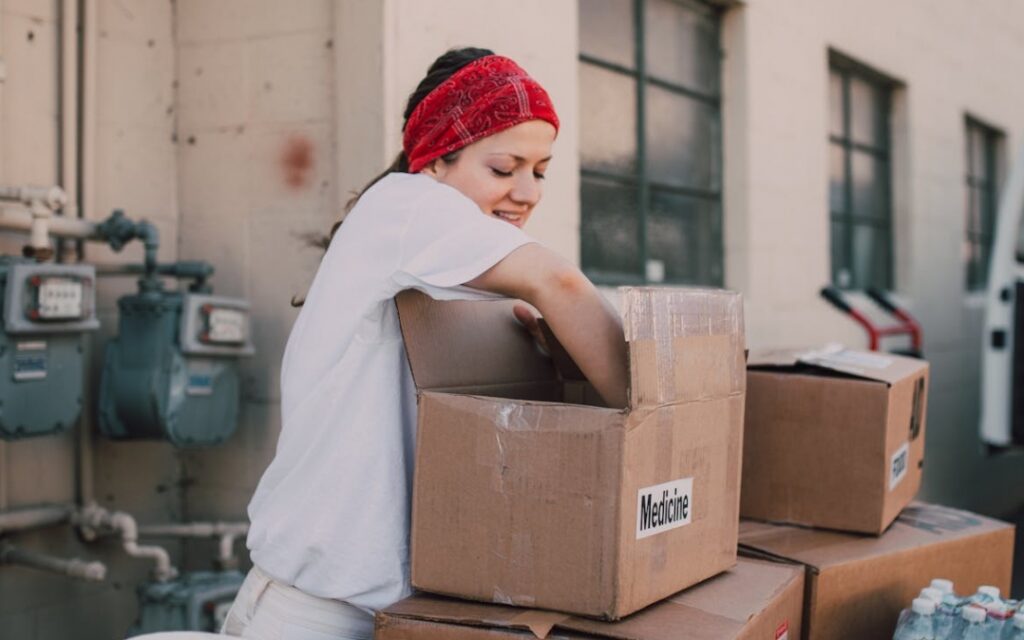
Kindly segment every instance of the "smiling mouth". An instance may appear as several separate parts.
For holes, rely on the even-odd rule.
[[[503,211],[494,211],[492,215],[515,226],[520,227],[523,225],[525,217],[524,214],[518,213],[514,213]]]

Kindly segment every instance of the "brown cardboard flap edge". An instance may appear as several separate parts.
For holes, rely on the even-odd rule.
[[[398,294],[395,299],[408,358],[416,386],[419,390],[508,384],[525,382],[554,381],[556,377],[551,361],[539,352],[526,330],[514,319],[512,308],[517,301],[508,299],[463,301],[438,301],[417,290],[407,290]]]
[[[742,298],[739,293],[720,289],[661,287],[623,287],[619,289],[624,331],[629,356],[629,406],[635,408],[674,404],[697,399],[705,394],[709,397],[738,394],[745,388],[746,370],[744,366],[745,349]],[[707,366],[707,378],[713,383],[702,389],[695,389],[679,378]],[[705,362],[693,361],[702,356]]]
[[[892,384],[928,369],[927,361],[919,359],[887,353],[872,352],[849,349],[834,344],[814,349],[787,349],[753,350],[748,355],[747,368],[753,370],[792,370],[813,372],[815,369],[838,373],[857,378]]]

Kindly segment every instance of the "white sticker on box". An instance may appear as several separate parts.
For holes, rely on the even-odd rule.
[[[906,476],[908,470],[909,454],[909,443],[904,443],[893,455],[890,462],[889,477],[889,491],[894,490]]]
[[[868,369],[879,370],[887,368],[893,364],[894,360],[888,357],[872,354],[844,350],[842,351],[820,356],[817,361],[825,365],[833,364],[839,366],[854,367],[864,369]]]
[[[640,489],[638,493],[636,538],[641,539],[680,527],[690,523],[692,518],[692,501],[693,477],[676,480]]]

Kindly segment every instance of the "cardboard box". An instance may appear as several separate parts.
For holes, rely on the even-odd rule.
[[[748,380],[740,515],[747,518],[875,534],[881,533],[914,498],[920,486],[923,461],[929,366],[926,361],[889,354],[837,349],[814,351],[751,352],[748,362]]]
[[[1014,539],[1014,526],[965,511],[922,503],[912,503],[882,536],[877,537],[768,524],[745,520],[740,525],[741,554],[799,562],[807,566],[808,573],[805,599],[804,638],[808,640],[859,640],[891,638],[899,612],[934,578],[952,579],[957,594],[970,595],[982,584],[996,585],[1007,594],[1011,581]]]
[[[805,574],[801,567],[741,559],[733,569],[617,622],[604,622],[552,612],[481,604],[430,596],[414,596],[377,614],[375,638],[379,640],[495,640],[501,638],[526,638],[573,639],[592,638],[642,640],[674,640],[683,637],[693,640],[799,640],[801,631],[801,613]]]
[[[622,304],[630,367],[629,409],[622,410],[568,403],[594,401],[596,394],[579,387],[587,383],[559,378],[550,358],[543,356],[512,316],[511,301],[437,302],[417,292],[403,292],[397,300],[408,355],[419,393],[419,417],[411,545],[412,583],[421,590],[477,600],[617,619],[731,567],[735,563],[745,375],[742,309],[740,295],[719,290],[624,288]]]

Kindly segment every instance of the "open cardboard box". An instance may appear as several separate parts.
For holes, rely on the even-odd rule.
[[[736,557],[745,378],[742,303],[738,294],[718,290],[623,288],[621,301],[629,358],[629,407],[624,410],[605,408],[585,382],[563,378],[512,317],[512,301],[439,302],[412,290],[396,298],[407,351],[418,392],[418,433],[411,542],[412,584],[420,590],[488,602],[555,610],[615,620],[731,567]]]
[[[375,640],[450,640],[547,639],[674,640],[683,637],[693,640],[800,640],[805,571],[798,565],[787,565],[740,558],[734,568],[617,622],[604,622],[552,612],[484,604],[420,595],[402,601],[377,614]]]
[[[876,534],[880,534],[915,496],[922,480],[929,367],[927,361],[890,354],[834,348],[814,351],[751,352],[749,360],[741,500],[741,516],[748,518]]]

